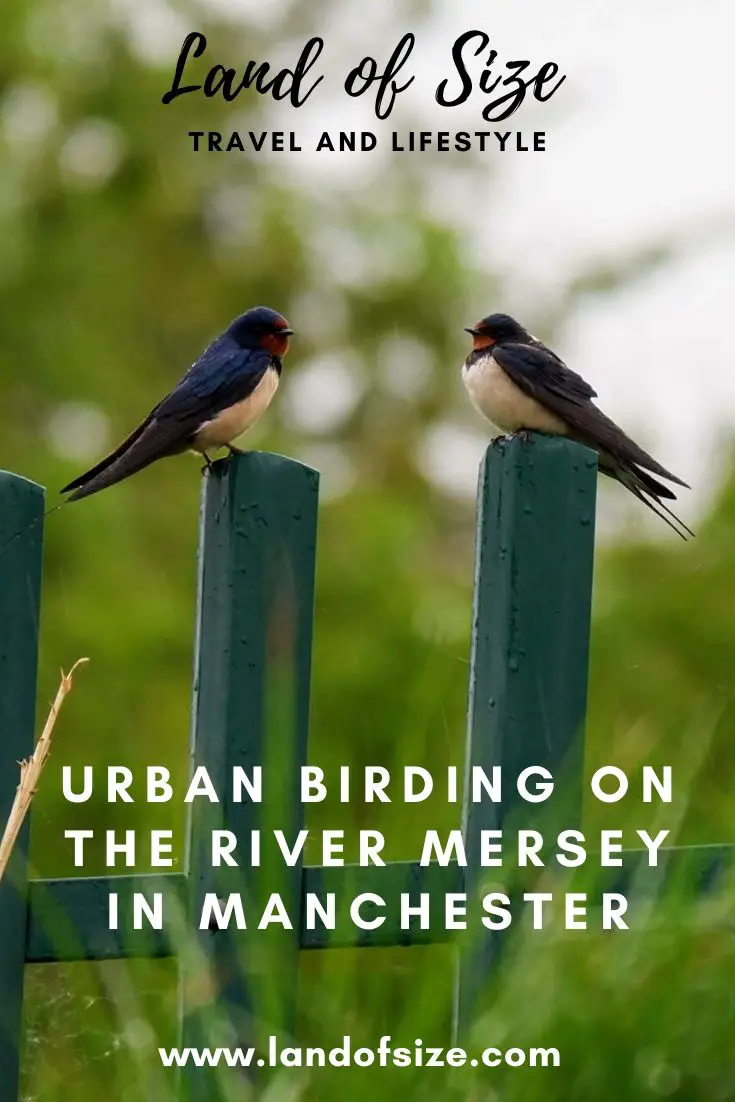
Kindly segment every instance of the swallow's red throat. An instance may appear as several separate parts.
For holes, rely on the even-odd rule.
[[[494,338],[493,338],[481,333],[477,333],[473,335],[473,342],[474,350],[481,350],[492,346],[495,342]]]
[[[285,356],[289,348],[290,338],[288,335],[283,335],[276,333],[266,335],[262,339],[262,345],[271,355],[281,357]]]

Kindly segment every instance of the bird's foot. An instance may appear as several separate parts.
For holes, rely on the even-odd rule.
[[[204,460],[204,464],[201,469],[202,474],[208,473],[212,470],[213,464],[207,453],[203,451],[202,455]]]
[[[492,439],[491,444],[494,448],[510,442],[516,439],[520,440],[525,445],[533,444],[534,436],[538,434],[533,430],[523,428],[513,432],[500,435]]]
[[[246,454],[243,450],[234,446],[230,444],[226,445],[230,457],[234,457],[240,455]]]
[[[496,447],[513,440],[514,436],[515,435],[508,433],[502,434],[495,437],[491,440],[491,446]]]

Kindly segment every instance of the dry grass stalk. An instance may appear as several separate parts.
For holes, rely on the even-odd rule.
[[[0,845],[0,881],[5,872],[21,828],[36,792],[40,776],[50,753],[53,732],[62,704],[72,687],[74,673],[79,666],[88,662],[88,658],[81,658],[73,666],[67,675],[62,671],[59,687],[42,732],[31,758],[20,762],[20,780],[14,801]]]

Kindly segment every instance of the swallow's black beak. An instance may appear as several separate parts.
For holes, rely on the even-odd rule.
[[[294,335],[295,330],[288,328],[282,328],[277,331],[279,336],[285,336],[289,337]]]
[[[476,337],[481,335],[480,330],[475,327],[464,327],[464,331],[471,335]]]

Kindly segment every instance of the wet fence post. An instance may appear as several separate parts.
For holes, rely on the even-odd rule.
[[[534,436],[528,442],[520,437],[502,438],[488,448],[480,469],[463,822],[468,865],[465,886],[470,901],[479,902],[494,870],[480,868],[480,830],[500,830],[521,804],[527,821],[532,805],[523,805],[513,781],[529,766],[545,766],[557,781],[563,774],[567,795],[581,799],[583,728],[586,711],[597,471],[596,454],[580,446],[557,438]],[[502,934],[486,931],[470,939],[460,955],[455,988],[455,1032],[463,1033],[474,1017],[483,988],[488,984]],[[472,768],[479,765],[490,776],[494,766],[502,767],[503,802],[472,802]],[[567,826],[573,826],[574,808],[567,803]]]
[[[7,472],[0,472],[0,546],[4,549],[0,559],[0,836],[8,819],[19,781],[19,762],[32,756],[34,745],[37,651],[40,607],[42,528],[44,493],[40,486]],[[27,921],[27,872],[29,824],[27,819],[22,828],[5,875],[0,883],[0,1079],[3,1097],[15,1101],[19,1088],[23,986]]]
[[[192,963],[193,974],[209,969],[211,982],[193,982],[194,976],[184,975],[182,1046],[201,1047],[212,1044],[211,992],[215,992],[221,1016],[220,1044],[263,1046],[267,1034],[293,1034],[300,936],[302,864],[286,869],[267,843],[269,829],[279,829],[292,840],[304,824],[299,782],[307,751],[317,518],[318,476],[315,471],[280,456],[252,453],[215,466],[205,485],[202,507],[191,770],[204,767],[224,801],[216,806],[197,799],[189,824],[188,909],[191,925],[216,898],[223,906],[234,896],[249,914],[246,930],[238,931],[231,919],[226,931],[200,930],[200,964]],[[252,831],[260,830],[263,843],[260,868],[212,867],[211,831],[229,830],[246,845]],[[294,920],[294,931],[258,932],[251,915],[262,912],[271,893],[279,893]],[[259,769],[264,784],[260,801],[234,798],[231,775],[239,766],[251,781]],[[184,1073],[187,1100],[212,1099],[206,1076],[197,1068]]]

